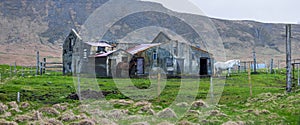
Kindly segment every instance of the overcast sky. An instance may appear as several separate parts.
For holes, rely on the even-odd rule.
[[[147,1],[152,1],[161,3],[168,8],[176,11],[193,13],[196,14],[203,14],[212,17],[225,19],[236,20],[253,20],[262,22],[273,23],[294,23],[292,24],[299,23],[300,25],[300,0],[144,0]]]

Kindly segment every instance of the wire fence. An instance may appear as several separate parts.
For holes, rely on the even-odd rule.
[[[26,66],[18,66],[17,63],[12,64],[8,65],[0,65],[0,83],[3,83],[8,80],[17,77],[31,77],[41,75],[52,75],[57,76],[62,75],[62,63],[58,63],[50,62],[49,63],[45,62],[41,62],[39,66],[37,67],[36,65]]]

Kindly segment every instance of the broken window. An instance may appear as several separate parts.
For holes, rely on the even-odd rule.
[[[172,67],[173,65],[173,59],[169,57],[167,57],[166,60],[166,66],[168,67]]]
[[[196,53],[192,52],[192,60],[195,60],[195,54]]]
[[[73,45],[72,47],[73,38],[69,38],[69,51],[72,51]]]
[[[156,51],[153,51],[153,60],[157,60],[157,55]]]
[[[122,61],[124,62],[128,62],[128,58],[126,57],[122,57]]]
[[[97,52],[95,53],[106,53],[105,48],[106,47],[98,46],[97,48]]]

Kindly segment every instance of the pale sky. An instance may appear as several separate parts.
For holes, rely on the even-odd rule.
[[[172,10],[181,12],[197,14],[202,14],[206,15],[210,17],[225,19],[234,20],[252,20],[269,23],[290,23],[294,24],[299,23],[300,25],[300,0],[142,0],[145,1],[150,1],[162,3],[166,7]]]

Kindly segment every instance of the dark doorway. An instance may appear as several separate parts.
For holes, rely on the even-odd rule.
[[[108,62],[108,67],[109,65],[108,70],[108,75],[111,77],[117,75],[115,74],[116,68],[116,64],[117,66],[116,61],[116,59],[109,59]],[[114,74],[113,75],[113,73],[114,73]]]
[[[107,70],[106,65],[107,67],[106,62],[106,57],[100,57],[102,58],[98,57],[100,58],[95,58],[95,68],[96,76],[99,77],[107,77],[107,71],[106,68]]]
[[[206,58],[200,58],[200,69],[199,74],[202,75],[208,75],[208,59]]]
[[[183,74],[184,68],[184,59],[176,59],[177,63],[177,74]]]
[[[144,58],[140,57],[141,58],[137,58],[136,66],[137,74],[138,75],[143,75],[144,73]]]

